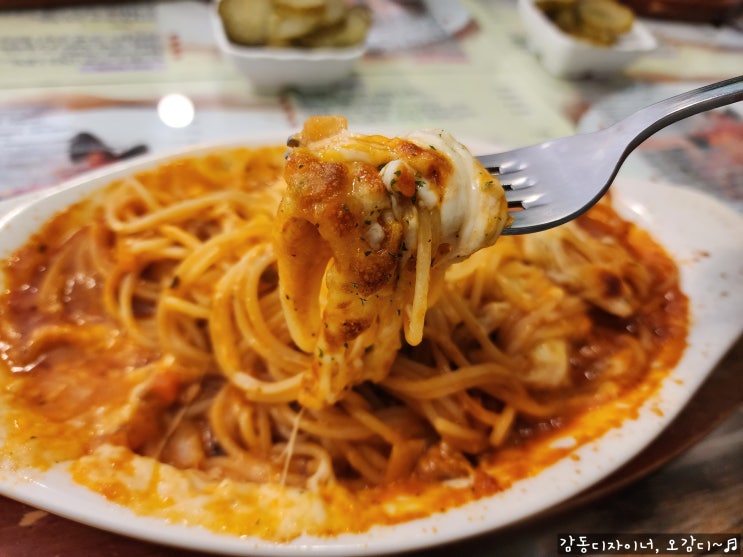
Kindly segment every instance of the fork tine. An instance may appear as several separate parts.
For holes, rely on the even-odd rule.
[[[523,164],[517,166],[513,158],[503,158],[504,162],[502,163],[494,157],[490,157],[491,166],[485,166],[487,170],[499,180],[504,190],[509,191],[523,189],[535,185],[535,180],[529,175],[527,166]]]
[[[527,209],[539,206],[545,204],[548,199],[548,195],[544,192],[533,193],[529,191],[518,191],[506,190],[506,198],[509,209]]]
[[[513,165],[516,159],[518,158],[516,154],[518,150],[510,151],[498,153],[483,155],[476,157],[480,162],[489,172],[501,174],[503,168],[504,170]]]
[[[486,170],[498,178],[502,186],[507,190],[515,190],[531,186],[533,183],[529,178],[527,165],[523,161],[521,154],[522,148],[517,150],[477,157],[486,169]]]
[[[533,177],[529,175],[526,169],[517,172],[502,174],[494,174],[499,180],[504,189],[509,190],[515,190],[524,189],[535,185],[536,183]]]
[[[529,153],[535,149],[528,147],[524,147],[506,152],[479,156],[478,159],[489,172],[498,178],[506,194],[506,199],[509,213],[513,219],[511,226],[505,228],[502,234],[507,235],[516,235],[541,230],[549,226],[544,226],[545,219],[549,220],[552,211],[549,205],[551,197],[550,192],[539,187],[539,172],[535,172],[528,161],[535,155]]]

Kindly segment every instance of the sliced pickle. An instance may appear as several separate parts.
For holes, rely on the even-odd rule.
[[[634,14],[630,9],[611,0],[584,0],[578,3],[578,12],[581,20],[584,26],[594,29],[600,29],[610,33],[617,35],[624,33],[630,30],[634,22]]]
[[[630,30],[634,23],[634,14],[629,8],[620,4],[614,0],[538,0],[535,5],[557,26],[565,33],[598,46],[610,46],[616,43],[620,36]]]
[[[220,0],[218,7],[219,15],[223,22],[226,35],[232,42],[247,45],[264,45],[268,37],[268,25],[272,10],[271,0]]]

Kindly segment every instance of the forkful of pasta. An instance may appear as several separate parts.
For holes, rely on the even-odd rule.
[[[544,230],[574,219],[595,204],[608,189],[627,156],[646,139],[663,128],[689,116],[743,100],[743,75],[677,95],[644,108],[609,127],[595,132],[570,136],[506,152],[478,157],[481,163],[500,180],[505,190],[513,222],[502,232],[506,235],[524,234]]]
[[[408,345],[420,344],[428,302],[434,298],[448,266],[493,243],[510,221],[504,192],[497,180],[471,154],[468,149],[443,130],[420,130],[397,138],[353,133],[342,116],[320,116],[307,119],[301,132],[291,137],[284,175],[287,188],[278,209],[274,247],[278,265],[281,302],[292,339],[300,349],[313,355],[312,367],[304,375],[299,400],[304,407],[319,408],[341,401],[353,386],[366,381],[379,382],[385,378],[401,345],[401,329]]]

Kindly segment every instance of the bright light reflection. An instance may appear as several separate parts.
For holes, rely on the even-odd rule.
[[[166,125],[173,128],[184,128],[191,124],[195,115],[195,109],[192,101],[187,97],[181,94],[168,94],[161,99],[158,103],[157,109],[158,115],[162,122]]]

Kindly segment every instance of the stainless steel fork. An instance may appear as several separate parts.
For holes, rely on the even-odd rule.
[[[608,189],[627,156],[648,137],[670,124],[695,114],[743,100],[743,75],[702,87],[659,102],[642,109],[611,126],[599,131],[566,137],[498,154],[485,155],[478,158],[488,170],[499,178],[505,189],[509,207],[514,220],[512,225],[504,230],[503,234],[512,235],[535,232],[553,227],[575,218],[595,204]]]

